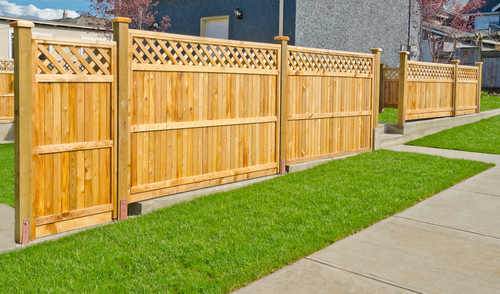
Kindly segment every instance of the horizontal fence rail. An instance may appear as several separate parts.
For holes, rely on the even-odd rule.
[[[452,61],[453,64],[442,64],[411,61],[407,61],[407,52],[401,52],[400,68],[386,68],[381,66],[383,88],[381,102],[386,108],[398,108],[398,123],[402,124],[406,121],[430,118],[453,116],[475,113],[480,111],[480,94],[481,62],[474,66],[465,66],[459,65],[459,61]]]

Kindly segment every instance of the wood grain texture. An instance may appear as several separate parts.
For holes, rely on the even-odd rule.
[[[0,120],[5,123],[9,122],[13,122],[14,118],[14,73],[0,73]]]
[[[132,73],[133,92],[130,115],[131,133],[131,202],[145,197],[136,198],[133,194],[165,196],[171,193],[167,192],[161,195],[154,191],[177,191],[168,188],[182,186],[196,187],[198,182],[216,183],[215,178],[236,179],[241,178],[241,173],[246,174],[276,169],[277,164],[275,132],[278,119],[277,108],[277,76],[271,75],[189,71],[148,71],[140,70]]]
[[[374,78],[331,77],[318,76],[288,75],[287,100],[287,164],[291,164],[337,156],[351,152],[363,152],[372,148],[373,111]]]

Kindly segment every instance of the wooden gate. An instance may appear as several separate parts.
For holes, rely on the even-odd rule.
[[[113,171],[114,159],[113,142],[115,134],[114,111],[115,100],[114,87],[114,70],[115,47],[114,42],[108,42],[33,36],[32,44],[34,84],[33,117],[33,218],[37,227],[32,239],[70,230],[111,221],[113,216],[114,175]]]
[[[280,45],[275,45],[221,40],[130,30],[132,83],[130,110],[130,140],[131,184],[129,201],[133,202],[221,184],[274,174],[278,172],[277,132],[278,128],[278,88]]]
[[[14,123],[14,64],[13,60],[0,60],[0,123]]]

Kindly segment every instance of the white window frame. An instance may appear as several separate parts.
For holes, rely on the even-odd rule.
[[[227,20],[228,27],[226,40],[227,39],[229,39],[229,15],[222,15],[220,16],[201,17],[200,20],[200,36],[202,37],[206,37],[206,21],[209,20]]]
[[[13,28],[9,28],[8,37],[8,58],[13,59],[14,59],[13,52],[13,48],[12,44],[13,38]]]

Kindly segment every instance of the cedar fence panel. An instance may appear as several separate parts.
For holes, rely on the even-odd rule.
[[[479,78],[480,80],[481,65],[477,66],[459,66],[458,69],[457,92],[457,115],[473,114],[479,112],[480,102],[480,93],[481,89]]]
[[[277,132],[278,128],[278,77],[280,46],[192,37],[177,35],[130,30],[132,81],[132,91],[130,107],[130,160],[131,164],[130,177],[131,185],[129,202],[133,202],[221,184],[274,174],[278,172]]]
[[[36,238],[111,221],[113,217],[114,205],[114,132],[114,107],[115,101],[114,86],[115,42],[100,42],[49,37],[33,36],[32,43],[34,86],[36,92],[33,103],[33,168],[32,175],[33,197],[33,217],[36,228],[32,238]]]
[[[383,79],[383,91],[382,95],[383,99],[383,108],[398,108],[399,81],[399,67],[387,67],[386,68],[384,64],[381,74],[381,79]]]
[[[291,164],[354,153],[372,150],[372,137],[374,108],[375,66],[375,55],[313,49],[289,46],[288,55],[287,110],[287,164]]]
[[[14,123],[14,60],[6,59],[0,59],[0,123]]]
[[[482,63],[476,63],[476,66],[465,66],[459,65],[459,61],[452,61],[453,64],[442,64],[412,61],[407,61],[407,52],[401,52],[400,68],[388,68],[382,67],[383,90],[381,99],[385,108],[398,108],[398,123],[403,124],[409,120],[414,120],[462,115],[480,112],[481,70]]]

